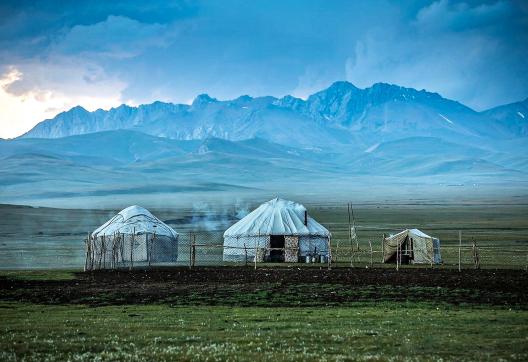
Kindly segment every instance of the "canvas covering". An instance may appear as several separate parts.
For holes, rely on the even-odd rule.
[[[395,258],[399,247],[401,253],[409,255],[412,253],[411,263],[430,263],[439,264],[441,263],[440,240],[430,236],[417,229],[406,229],[399,233],[385,238],[383,244],[383,259],[385,263]]]
[[[177,261],[178,247],[178,233],[153,215],[146,208],[134,205],[124,209],[91,233],[90,242],[91,259],[95,260],[95,264],[105,266],[107,261],[116,260],[118,264],[123,265],[145,263],[169,263]]]
[[[291,201],[276,198],[261,205],[224,232],[224,261],[239,261],[245,258],[253,259],[256,252],[258,261],[264,261],[266,254],[265,249],[270,247],[270,235],[285,235],[285,261],[291,262],[307,255],[322,255],[329,256],[328,245],[331,233],[323,226],[306,214],[306,226],[305,217],[306,208],[301,204]]]

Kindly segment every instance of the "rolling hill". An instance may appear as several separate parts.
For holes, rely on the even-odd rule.
[[[312,95],[305,100],[289,96],[283,98],[242,96],[234,100],[220,101],[207,95],[199,95],[190,106],[158,102],[137,107],[122,106],[105,111],[89,112],[79,106],[42,122],[18,139],[0,141],[0,201],[62,197],[123,195],[238,190],[298,190],[315,185],[320,192],[343,192],[359,183],[382,187],[388,183],[426,183],[438,185],[456,181],[477,184],[511,183],[522,190],[528,170],[527,100],[479,112],[434,93],[380,83],[361,90],[348,82],[336,82],[328,88]]]

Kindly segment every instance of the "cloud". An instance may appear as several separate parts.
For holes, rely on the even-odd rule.
[[[372,28],[365,37],[357,42],[354,53],[346,61],[346,74],[348,80],[361,86],[367,86],[375,82],[388,82],[416,88],[437,91],[446,97],[458,100],[479,110],[523,99],[528,93],[528,71],[525,60],[528,56],[528,19],[526,11],[515,9],[513,3],[502,1],[473,6],[460,2],[453,4],[446,0],[439,0],[418,10],[414,19],[394,24],[390,27]]]
[[[170,37],[176,35],[173,29],[169,30],[168,25],[154,24],[146,24],[121,16],[110,16],[102,22],[91,25],[76,25],[68,32],[63,36],[55,40],[49,50],[50,53],[58,53],[65,55],[118,58],[127,58],[136,56],[150,47],[162,47],[167,45],[170,41]]]
[[[77,25],[56,35],[44,50],[40,52],[39,57],[27,57],[14,56],[9,59],[11,63],[1,65],[2,87],[0,97],[1,106],[0,117],[0,137],[12,137],[22,133],[38,122],[46,118],[51,118],[58,113],[79,105],[89,110],[117,106],[123,103],[135,104],[135,100],[124,98],[123,93],[128,85],[119,72],[110,71],[110,63],[139,55],[152,47],[163,47],[169,38],[177,33],[174,28],[168,29],[167,25],[155,24],[146,24],[121,16],[110,16],[103,21],[90,25]]]
[[[78,63],[55,59],[58,62],[43,65],[39,63],[26,63],[15,66],[4,67],[4,72],[0,74],[0,138],[19,136],[41,120],[54,117],[58,113],[71,108],[79,104],[88,109],[107,108],[120,105],[123,101],[121,94],[126,84],[115,78],[104,75],[104,71],[95,65],[90,69],[79,67]],[[100,77],[96,81],[88,82],[84,78],[89,74],[93,77]],[[67,82],[62,81],[67,78]]]
[[[375,82],[386,82],[431,90],[479,109],[524,99],[528,94],[528,6],[522,1],[430,1],[406,0],[402,3],[385,0],[360,1],[291,0],[280,3],[262,0],[190,1],[127,1],[97,2],[81,0],[75,2],[7,0],[0,3],[0,74],[6,83],[1,96],[19,105],[23,98],[37,102],[31,114],[12,108],[0,108],[0,128],[12,127],[5,123],[23,113],[35,123],[55,110],[63,110],[76,102],[87,108],[107,107],[123,101],[132,104],[151,102],[155,100],[186,102],[200,93],[208,93],[220,99],[234,98],[242,94],[282,96],[288,94],[305,97],[337,80],[346,79],[364,88]],[[21,74],[16,80],[10,79],[12,68]]]
[[[420,28],[424,28],[440,30],[445,30],[464,31],[473,29],[477,29],[481,32],[484,27],[494,27],[498,26],[502,27],[504,25],[503,21],[514,15],[514,9],[511,3],[504,1],[498,1],[494,3],[490,3],[482,4],[472,7],[468,4],[463,2],[459,3],[451,3],[447,0],[439,0],[423,8],[418,12],[414,25]]]

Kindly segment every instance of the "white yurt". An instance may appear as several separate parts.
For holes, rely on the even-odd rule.
[[[396,263],[397,261],[401,264],[410,264],[429,263],[439,264],[442,262],[440,250],[440,239],[430,236],[417,229],[407,229],[383,239],[383,263]]]
[[[178,251],[178,233],[142,207],[135,205],[122,210],[104,224],[91,233],[87,246],[86,269],[112,268],[122,266],[145,265],[151,265],[155,263],[173,263],[177,261]]]
[[[329,246],[331,234],[328,230],[308,215],[306,208],[302,204],[278,198],[276,198],[261,205],[224,232],[224,248],[223,257],[224,261],[254,260],[256,253],[256,261],[295,262],[309,260],[326,260],[330,257]]]

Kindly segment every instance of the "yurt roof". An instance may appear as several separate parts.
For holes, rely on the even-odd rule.
[[[122,210],[104,224],[98,228],[92,233],[92,237],[109,236],[119,233],[128,234],[136,233],[137,234],[143,234],[148,233],[172,237],[177,237],[177,232],[153,215],[146,209],[137,205],[133,205]]]
[[[329,231],[308,215],[307,220],[307,226],[304,222],[306,208],[302,205],[298,203],[278,198],[276,198],[261,205],[239,221],[233,225],[224,232],[224,237],[233,237],[267,235],[285,235],[308,236],[320,236],[327,237],[331,235]]]

